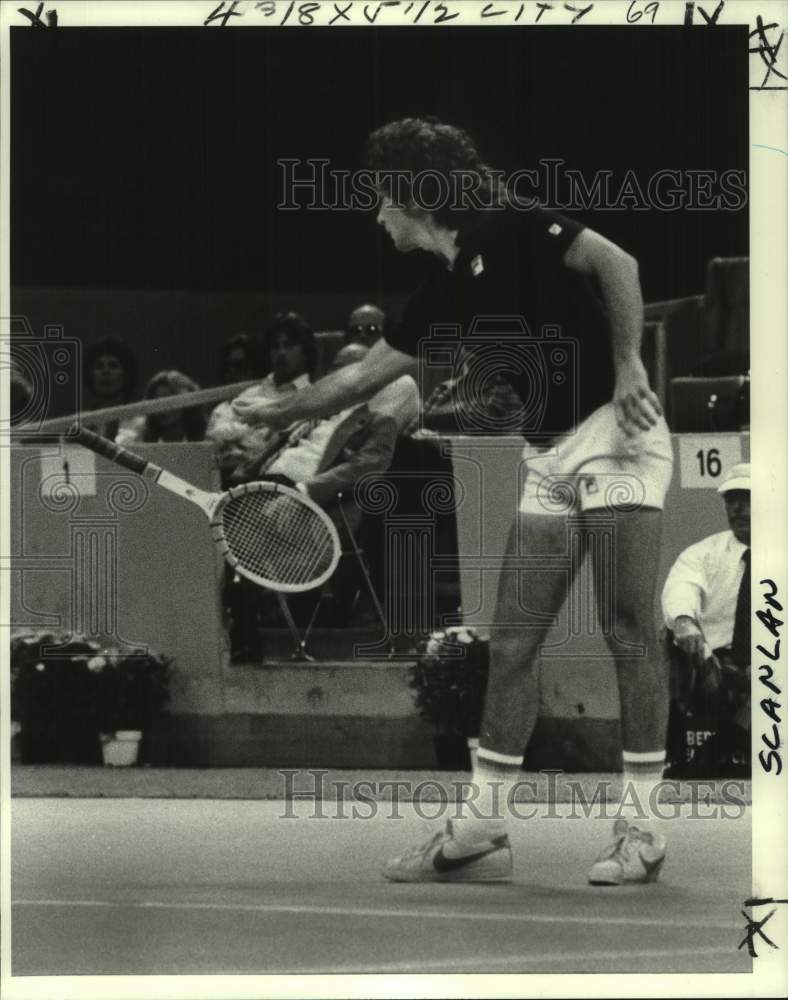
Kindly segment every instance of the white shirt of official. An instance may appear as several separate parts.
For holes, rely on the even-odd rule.
[[[736,539],[732,531],[728,530],[710,536],[684,550],[671,568],[662,592],[662,608],[665,624],[672,629],[677,618],[683,615],[691,617],[699,624],[707,643],[707,653],[730,645],[732,641],[736,607],[739,590],[745,567],[742,557],[748,547]]]

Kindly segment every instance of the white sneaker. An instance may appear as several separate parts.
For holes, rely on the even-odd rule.
[[[513,868],[512,855],[509,839],[506,833],[476,842],[461,840],[453,835],[452,822],[448,821],[445,829],[435,834],[431,840],[389,861],[385,866],[383,872],[384,877],[392,881],[403,882],[430,882],[449,881],[482,882],[504,880],[511,877]]]
[[[614,826],[614,841],[606,850],[601,853],[589,872],[589,882],[593,885],[620,885],[626,883],[644,883],[656,881],[666,857],[666,838],[661,834],[638,828],[636,821],[630,824],[624,819],[616,819]]]

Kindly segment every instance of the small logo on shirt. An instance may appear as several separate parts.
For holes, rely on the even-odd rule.
[[[562,231],[562,227],[556,223],[552,223],[549,228],[548,231],[551,235],[555,236],[559,235]]]
[[[472,258],[470,264],[472,273],[474,277],[479,276],[484,270],[484,263],[481,255],[479,254]]]

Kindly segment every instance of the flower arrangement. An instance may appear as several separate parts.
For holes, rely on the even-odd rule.
[[[84,637],[61,633],[34,632],[18,634],[11,639],[11,715],[19,723],[22,760],[29,763],[59,761],[79,763],[98,763],[101,759],[99,734],[123,730],[145,730],[164,709],[169,698],[170,658],[141,648],[121,650]]]
[[[478,736],[481,720],[482,705],[487,683],[489,664],[489,645],[474,629],[463,626],[455,626],[432,633],[412,671],[411,687],[416,691],[415,703],[423,718],[434,724],[438,735],[462,737],[463,745],[466,738]]]

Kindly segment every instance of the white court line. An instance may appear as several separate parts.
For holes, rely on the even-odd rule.
[[[461,958],[448,957],[443,960],[418,961],[407,963],[388,963],[372,966],[332,966],[331,973],[336,974],[390,974],[405,973],[420,972],[440,972],[507,971],[516,972],[530,966],[556,965],[620,960],[665,959],[669,962],[679,956],[710,956],[736,955],[732,948],[714,947],[699,948],[644,949],[638,948],[618,951],[553,953],[536,956],[505,956],[483,955],[472,958],[465,956]]]
[[[565,916],[521,913],[497,913],[453,910],[361,908],[312,905],[220,903],[198,902],[84,900],[21,899],[12,901],[13,906],[47,907],[118,908],[176,910],[257,912],[356,917],[369,917],[403,919],[433,919],[532,923],[537,924],[567,924],[677,928],[728,930],[740,929],[740,924],[732,921],[705,921],[701,914],[696,920],[656,919],[623,915],[619,917]]]

